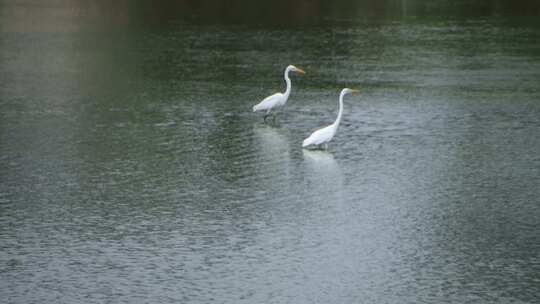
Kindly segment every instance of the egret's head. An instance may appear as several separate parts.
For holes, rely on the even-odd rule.
[[[358,90],[352,89],[346,88],[342,90],[343,95],[349,94],[353,95],[357,95],[361,92]]]
[[[296,72],[302,75],[306,74],[304,73],[306,72],[299,68],[297,68],[297,67],[293,65],[289,65],[287,68],[288,70]]]

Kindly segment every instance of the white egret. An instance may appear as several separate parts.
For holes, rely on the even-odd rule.
[[[303,70],[298,68],[293,65],[289,65],[285,70],[284,74],[284,78],[286,83],[286,91],[283,93],[279,93],[279,92],[267,97],[258,104],[253,107],[253,112],[260,111],[266,111],[264,117],[264,121],[270,113],[272,109],[275,109],[284,105],[287,101],[291,91],[291,82],[288,75],[290,71],[293,71],[302,74],[306,74]]]
[[[360,91],[347,88],[344,88],[341,92],[339,98],[339,109],[337,118],[334,123],[330,125],[315,131],[307,138],[303,142],[302,147],[307,147],[311,145],[319,146],[324,145],[325,149],[327,149],[327,143],[330,142],[336,133],[340,123],[342,117],[343,107],[343,100],[344,96],[348,94],[357,95]]]

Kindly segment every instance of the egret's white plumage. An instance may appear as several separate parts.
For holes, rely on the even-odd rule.
[[[291,91],[291,83],[288,73],[292,71],[302,74],[306,74],[303,70],[298,68],[293,65],[289,65],[285,70],[284,74],[284,78],[286,83],[286,91],[283,93],[276,93],[272,95],[267,97],[258,104],[252,107],[254,112],[259,111],[266,111],[265,117],[270,113],[272,109],[283,106],[287,101]]]
[[[350,93],[354,95],[360,92],[359,91],[346,88],[341,91],[339,98],[339,108],[338,115],[335,121],[330,125],[322,128],[315,131],[307,138],[303,142],[302,147],[307,147],[313,145],[317,146],[324,145],[326,146],[328,142],[330,142],[335,135],[339,126],[342,117],[343,107],[343,98],[345,95]]]

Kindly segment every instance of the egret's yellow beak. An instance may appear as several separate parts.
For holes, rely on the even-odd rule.
[[[296,71],[298,73],[303,75],[306,74],[305,71],[299,68],[296,68],[295,72]]]
[[[359,95],[360,94],[360,90],[351,90],[351,95]]]

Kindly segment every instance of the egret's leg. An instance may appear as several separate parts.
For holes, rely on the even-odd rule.
[[[264,122],[266,122],[267,117],[270,115],[271,111],[270,109],[268,110],[267,110],[264,116]]]

